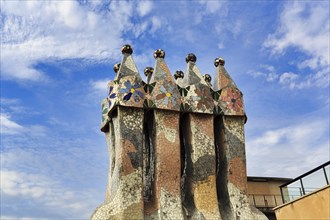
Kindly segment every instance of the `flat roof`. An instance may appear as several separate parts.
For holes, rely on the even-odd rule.
[[[250,181],[257,182],[261,182],[276,181],[289,181],[293,180],[293,178],[277,177],[268,177],[252,176],[247,176],[247,180]]]

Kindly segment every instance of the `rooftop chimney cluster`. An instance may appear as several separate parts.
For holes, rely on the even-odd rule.
[[[130,45],[124,45],[121,50],[123,55],[122,62],[114,65],[114,70],[116,74],[115,79],[108,83],[108,97],[104,101],[102,106],[103,110],[102,125],[101,127],[102,131],[107,130],[106,126],[112,111],[118,106],[123,106],[150,109],[160,109],[185,112],[192,112],[209,114],[238,115],[245,116],[243,100],[243,95],[225,69],[225,60],[219,57],[214,60],[214,64],[216,71],[213,87],[211,84],[211,76],[208,74],[202,75],[196,64],[197,58],[192,52],[186,56],[187,67],[185,73],[179,70],[175,72],[173,77],[165,61],[165,51],[161,49],[157,49],[154,53],[155,63],[154,67],[145,67],[144,72],[148,82],[143,81],[133,60],[132,56],[133,50]]]
[[[165,61],[165,52],[159,49],[154,52],[155,63],[154,67],[145,67],[144,72],[147,82],[143,81],[132,58],[133,48],[129,45],[123,45],[122,50],[123,58],[121,63],[114,66],[116,74],[114,80],[108,83],[108,95],[102,104],[102,120],[101,129],[105,134],[109,155],[109,168],[107,188],[104,203],[98,207],[92,215],[92,220],[119,219],[165,219],[174,220],[235,219],[267,219],[258,210],[250,206],[246,192],[247,188],[244,125],[246,120],[242,95],[224,67],[225,61],[221,57],[214,60],[216,71],[213,87],[211,83],[211,75],[202,76],[196,64],[197,57],[193,54],[188,54],[186,58],[187,67],[185,73],[179,70],[175,72],[173,77]]]

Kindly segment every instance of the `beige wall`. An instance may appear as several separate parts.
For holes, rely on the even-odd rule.
[[[260,182],[256,182],[248,181],[248,188],[247,190],[248,194],[265,194],[276,195],[280,195],[280,191],[279,186],[285,183],[286,182],[274,181]]]
[[[330,219],[330,185],[317,191],[300,198],[284,205],[280,206],[275,209],[276,218],[279,220],[286,219],[315,219],[319,220],[324,219]]]
[[[250,204],[260,208],[269,208],[271,209],[277,206],[282,204],[282,199],[280,190],[279,186],[285,183],[290,180],[276,180],[268,179],[265,181],[261,182],[250,180],[248,180],[247,184],[248,186],[247,191],[248,197],[249,195]],[[267,210],[270,211],[272,210]]]

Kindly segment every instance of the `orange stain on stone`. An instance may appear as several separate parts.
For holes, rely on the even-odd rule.
[[[206,180],[198,182],[195,187],[194,192],[194,196],[196,208],[201,212],[214,213],[214,214],[218,212],[218,201],[216,191],[216,179],[215,175],[210,175]]]
[[[155,114],[163,114],[167,117],[158,117],[163,119],[162,124],[167,128],[176,130],[175,139],[174,143],[168,140],[165,135],[165,130],[156,137],[155,149],[156,157],[156,181],[157,187],[160,193],[160,187],[162,187],[172,195],[180,195],[180,174],[181,170],[180,155],[180,147],[178,126],[179,118],[179,114],[175,113],[167,112],[163,111]],[[160,127],[156,127],[156,129],[160,129]]]
[[[228,180],[238,188],[243,193],[247,192],[246,191],[247,186],[246,165],[244,160],[238,157],[235,158],[231,159],[228,164],[229,171],[228,174]]]
[[[128,140],[124,140],[123,142],[122,140],[122,150],[123,148],[122,157],[122,164],[121,175],[126,175],[133,172],[134,171],[134,167],[132,165],[131,160],[129,156],[129,153],[134,152],[136,152],[134,145]]]

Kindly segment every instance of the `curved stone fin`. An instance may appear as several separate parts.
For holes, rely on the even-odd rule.
[[[213,85],[213,89],[214,91],[218,91],[226,87],[232,87],[237,88],[237,87],[235,83],[232,79],[227,71],[223,65],[218,65],[216,68],[216,72],[214,81]]]
[[[187,64],[186,72],[185,73],[182,84],[183,84],[184,87],[188,87],[187,86],[196,84],[200,83],[206,85],[208,85],[206,81],[204,79],[200,71],[195,63],[191,61],[190,60]]]
[[[123,57],[119,70],[115,78],[115,81],[119,82],[122,79],[128,77],[134,78],[135,79],[134,81],[139,83],[142,82],[142,79],[139,73],[135,63],[133,59],[131,54],[124,54]]]

